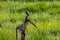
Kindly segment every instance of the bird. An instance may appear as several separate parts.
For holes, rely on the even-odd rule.
[[[26,11],[26,16],[24,21],[23,24],[20,25],[16,27],[16,40],[18,40],[17,36],[18,37],[17,31],[18,33],[18,30],[21,30],[21,40],[25,40],[25,38],[26,32],[25,34],[26,27],[28,23],[29,22],[36,27],[36,25],[30,20],[29,15],[30,15],[29,11]]]

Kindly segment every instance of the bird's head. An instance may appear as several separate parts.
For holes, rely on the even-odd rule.
[[[29,16],[30,15],[29,11],[26,11],[26,15]]]

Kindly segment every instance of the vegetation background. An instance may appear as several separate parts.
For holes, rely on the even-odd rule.
[[[26,9],[27,10],[31,11],[30,12],[30,17],[31,21],[35,23],[37,27],[36,28],[32,25],[30,23],[27,25],[26,34],[26,40],[60,40],[60,1],[58,0],[0,0],[0,40],[16,40],[16,27],[21,24],[23,23],[25,16]],[[20,33],[22,32],[19,32],[18,34],[19,36],[19,40],[21,35]]]

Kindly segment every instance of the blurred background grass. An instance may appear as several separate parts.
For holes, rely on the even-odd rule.
[[[42,0],[44,1],[30,0],[25,0],[27,1],[22,0],[24,1],[20,0],[14,0],[16,1],[12,0],[14,1],[10,0],[0,0],[0,40],[16,40],[16,36],[15,31],[17,30],[15,30],[17,26],[23,23],[25,16],[26,9],[27,10],[31,11],[30,12],[30,17],[31,21],[35,23],[37,27],[36,28],[32,25],[30,23],[27,25],[26,34],[26,40],[60,40],[60,2],[57,2],[60,0],[56,0],[50,1],[50,2],[46,0],[47,1]],[[19,34],[19,38],[20,38],[20,34],[18,33]]]

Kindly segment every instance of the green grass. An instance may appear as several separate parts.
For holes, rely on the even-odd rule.
[[[35,23],[37,27],[35,28],[33,25],[29,23],[27,26],[26,33],[26,40],[60,40],[60,2],[22,2],[24,3],[16,2],[11,2],[7,1],[9,2],[0,2],[0,25],[1,23],[0,27],[1,25],[0,32],[0,40],[16,40],[16,27],[24,22],[25,14],[26,10],[29,10],[30,12],[30,17],[31,21]],[[18,33],[19,37],[19,40],[21,35],[21,34]]]

